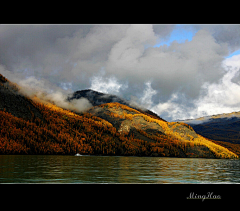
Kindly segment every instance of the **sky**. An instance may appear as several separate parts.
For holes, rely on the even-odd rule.
[[[240,25],[236,24],[111,24],[66,24],[58,24],[54,25],[48,24],[4,25],[0,26],[0,73],[9,79],[25,88],[25,94],[44,93],[58,102],[74,91],[85,89],[91,89],[110,94],[114,94],[153,111],[168,121],[197,118],[203,116],[240,111]],[[83,104],[89,107],[89,103],[83,100]]]

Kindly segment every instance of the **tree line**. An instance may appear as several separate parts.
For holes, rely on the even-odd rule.
[[[77,153],[91,155],[110,155],[145,156],[174,156],[176,157],[189,156],[187,153],[188,149],[202,143],[199,142],[183,142],[177,138],[163,134],[149,134],[142,130],[137,130],[137,132],[153,141],[146,141],[135,137],[133,132],[126,134],[120,134],[112,124],[98,117],[94,116],[89,113],[76,114],[68,110],[63,109],[49,103],[44,103],[32,101],[32,104],[41,112],[43,119],[38,118],[33,111],[31,120],[16,117],[4,110],[0,110],[1,121],[0,122],[0,154],[46,154],[73,155]],[[138,112],[136,115],[141,115],[149,121],[153,121],[159,123],[165,128],[167,123],[156,119],[152,120],[149,116],[143,115]],[[130,114],[125,115],[131,118]]]

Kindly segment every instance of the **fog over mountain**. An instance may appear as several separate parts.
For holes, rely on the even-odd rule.
[[[69,94],[78,90],[91,89],[105,93],[117,95],[127,100],[131,100],[153,111],[168,121],[179,119],[187,119],[216,114],[240,111],[240,86],[239,82],[240,54],[236,53],[240,48],[240,25],[227,25],[223,24],[215,25],[194,25],[162,24],[156,25],[144,24],[70,25],[16,25],[0,25],[0,73],[9,79],[26,88],[27,94],[44,93],[55,96],[56,102],[59,98],[66,98]],[[87,101],[82,101],[83,108],[90,106]]]

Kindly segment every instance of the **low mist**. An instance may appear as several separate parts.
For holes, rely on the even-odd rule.
[[[62,108],[71,110],[77,112],[83,112],[92,107],[92,104],[85,98],[76,99],[69,101],[68,100],[69,95],[70,95],[74,92],[71,90],[65,90],[58,87],[55,87],[51,85],[46,81],[42,80],[38,80],[33,77],[29,77],[28,79],[18,81],[20,92],[22,94],[31,98],[36,98],[42,102],[43,103],[52,103]]]

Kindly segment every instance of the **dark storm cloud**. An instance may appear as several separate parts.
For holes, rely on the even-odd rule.
[[[83,26],[79,27],[78,25],[25,25],[0,25],[0,43],[1,47],[0,50],[1,56],[0,58],[1,64],[4,64],[10,68],[15,64],[21,63],[21,59],[29,59],[33,64],[40,63],[44,53],[51,52],[57,50],[66,51],[66,49],[58,49],[57,40],[64,37],[70,37],[77,31],[81,30],[83,37],[89,30],[90,26]]]
[[[216,40],[217,42],[222,43],[227,43],[228,46],[231,53],[232,52],[240,49],[240,42],[239,38],[240,36],[240,25],[230,24],[231,25],[224,24],[222,25],[208,25],[204,26],[205,28],[211,32],[212,32],[213,36]]]

